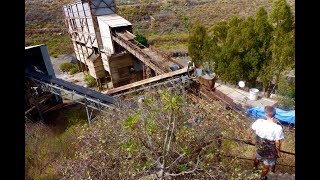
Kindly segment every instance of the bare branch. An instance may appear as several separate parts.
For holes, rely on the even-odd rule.
[[[176,157],[175,161],[165,168],[167,169],[171,167],[171,166],[177,162],[178,162],[178,160],[184,156],[185,156],[185,153],[181,154],[177,159]]]
[[[176,119],[174,113],[173,115],[173,125],[172,126],[174,127],[172,127],[170,135],[168,144],[167,149],[167,154],[169,152],[172,139],[174,128],[175,130],[175,125]]]
[[[166,176],[181,176],[181,175],[193,173],[198,170],[204,170],[199,168],[198,167],[200,160],[198,155],[197,159],[197,163],[194,169],[190,171],[186,171],[176,174],[166,174]]]

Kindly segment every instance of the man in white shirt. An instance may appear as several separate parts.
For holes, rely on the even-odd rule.
[[[266,106],[264,107],[266,119],[258,119],[253,123],[251,127],[256,135],[256,154],[253,165],[257,169],[259,162],[263,160],[263,167],[261,177],[263,179],[267,179],[266,175],[269,170],[270,166],[273,173],[275,170],[275,163],[277,158],[280,157],[280,153],[281,141],[284,137],[284,135],[282,127],[276,123],[276,119],[274,117],[277,111],[271,106]]]

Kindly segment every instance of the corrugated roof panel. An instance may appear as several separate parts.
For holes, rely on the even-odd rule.
[[[111,27],[116,27],[127,26],[132,25],[129,21],[120,16],[116,14],[111,14],[107,15],[104,15],[96,17],[99,19],[110,26]]]

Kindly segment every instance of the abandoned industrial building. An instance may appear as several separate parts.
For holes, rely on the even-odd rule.
[[[81,71],[88,71],[90,75],[94,77],[100,90],[102,89],[102,85],[108,82],[108,88],[118,87],[127,84],[172,71],[183,68],[183,65],[175,61],[170,57],[151,46],[146,47],[136,41],[133,32],[131,23],[122,17],[116,14],[115,4],[113,0],[80,0],[64,6],[65,22],[71,37],[79,67]]]
[[[225,1],[218,6],[212,1],[160,1],[71,0],[67,1],[39,1],[44,10],[40,12],[53,10],[59,13],[55,22],[38,31],[30,28],[30,32],[47,32],[46,36],[29,36],[30,42],[25,44],[24,72],[25,76],[24,86],[25,142],[25,179],[80,179],[87,178],[107,179],[111,178],[125,179],[257,179],[261,176],[270,179],[295,179],[295,109],[282,109],[280,89],[275,79],[265,88],[263,76],[250,79],[246,76],[256,76],[259,68],[252,73],[240,63],[248,66],[265,58],[265,43],[262,50],[257,47],[260,40],[238,33],[227,23],[233,33],[230,42],[231,48],[224,45],[220,47],[215,34],[206,26],[201,30],[207,30],[208,35],[202,36],[200,31],[195,31],[194,21],[212,21],[220,12],[207,7],[224,7]],[[283,128],[283,145],[276,146],[275,140],[262,141],[251,124],[267,117],[267,123]],[[265,142],[275,144],[277,156],[268,173],[263,159],[258,160],[258,147]],[[248,24],[246,20],[236,25],[237,30],[252,33],[253,17]],[[283,72],[287,84],[295,81],[294,67],[289,73]],[[30,15],[39,14],[33,0]],[[238,2],[231,2],[228,7],[241,9]],[[246,53],[240,44],[247,46],[247,38],[255,47],[246,47]],[[273,108],[273,115],[269,117],[264,107]],[[205,9],[213,14],[202,13],[199,19],[195,15]],[[152,45],[139,40],[141,36],[147,37]],[[229,29],[219,27],[219,33],[223,31],[229,36]],[[227,78],[221,70],[228,72],[233,78]],[[218,62],[223,62],[219,66],[232,68],[218,68]],[[263,124],[262,129],[272,129]],[[251,55],[239,57],[239,53]],[[52,3],[48,9],[46,2]],[[30,23],[32,28],[38,23]],[[200,43],[192,39],[202,39]],[[238,58],[233,58],[230,54],[235,54]],[[153,45],[166,52],[159,51]],[[294,103],[295,99],[286,99]],[[261,161],[260,166],[254,166]],[[263,176],[264,171],[269,176]]]

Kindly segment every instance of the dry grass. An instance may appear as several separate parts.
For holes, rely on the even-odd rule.
[[[119,14],[133,23],[134,31],[142,31],[145,35],[150,36],[150,40],[154,41],[154,46],[167,52],[172,51],[179,51],[188,49],[185,40],[185,35],[187,31],[188,24],[194,22],[201,22],[207,26],[211,26],[220,21],[227,21],[233,16],[237,16],[243,18],[254,15],[258,7],[262,6],[269,10],[270,10],[272,4],[272,0],[205,0],[198,1],[192,0],[176,0],[168,1],[160,0],[155,3],[147,0],[132,0],[129,4],[124,2],[116,1],[117,10]],[[25,2],[26,28],[64,28],[64,17],[62,9],[62,6],[73,1],[74,0],[69,0],[57,1],[59,0],[45,1],[28,0]],[[293,11],[295,7],[294,0],[287,0]],[[66,47],[62,42],[56,42],[58,47]],[[166,40],[173,35],[171,34],[176,34],[178,35],[171,40]],[[26,40],[32,39],[38,37],[27,37]],[[155,20],[150,20],[152,16]],[[57,37],[62,39],[63,37]]]

